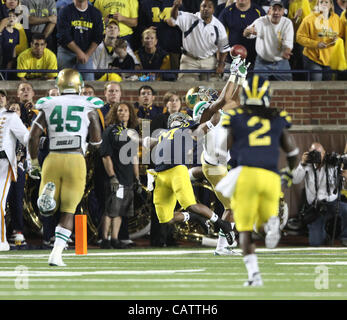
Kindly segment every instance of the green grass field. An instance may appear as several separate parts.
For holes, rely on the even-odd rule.
[[[248,276],[241,256],[218,257],[213,256],[213,248],[134,249],[128,250],[104,250],[90,249],[86,256],[76,256],[73,249],[64,251],[63,258],[68,267],[49,267],[47,263],[49,251],[13,251],[0,253],[0,300],[7,300],[37,300],[77,300],[107,300],[220,300],[247,299],[276,300],[347,299],[347,248],[282,248],[270,250],[262,248],[257,249],[259,265],[264,281],[264,287],[246,288],[242,285]]]

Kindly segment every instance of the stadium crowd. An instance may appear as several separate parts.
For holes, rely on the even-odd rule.
[[[204,1],[178,0],[155,1],[151,0],[133,0],[129,1],[97,0],[92,1],[82,0],[35,1],[29,0],[1,0],[0,5],[0,43],[1,59],[0,64],[3,79],[47,79],[56,77],[56,73],[47,73],[31,72],[23,73],[5,72],[6,69],[29,70],[60,70],[64,68],[73,67],[82,72],[85,80],[108,80],[139,79],[143,81],[152,80],[175,80],[184,76],[188,77],[197,76],[193,73],[164,72],[159,74],[129,72],[124,74],[121,70],[215,70],[217,77],[229,70],[230,56],[226,54],[233,45],[242,44],[248,51],[247,61],[251,63],[250,70],[263,70],[263,76],[273,75],[272,79],[291,80],[306,80],[310,75],[310,80],[333,79],[346,79],[346,73],[334,74],[329,70],[343,71],[347,69],[346,56],[347,45],[346,8],[346,1],[342,0],[282,0],[275,1],[263,0],[208,0]],[[315,72],[307,74],[300,72],[291,74],[290,70],[311,70]],[[114,73],[97,72],[97,70],[115,69]],[[83,72],[84,69],[96,71],[92,73]],[[328,70],[322,73],[316,70]],[[200,73],[200,78],[207,75]]]
[[[78,70],[86,81],[96,80],[105,81],[104,92],[104,105],[98,111],[104,144],[98,157],[94,158],[93,192],[88,200],[94,204],[93,217],[98,227],[100,246],[104,248],[124,248],[133,244],[129,237],[128,219],[133,215],[133,207],[128,203],[124,214],[115,216],[109,212],[120,206],[116,203],[109,203],[104,181],[119,191],[119,184],[124,185],[124,194],[128,195],[126,188],[135,180],[137,188],[146,181],[140,181],[138,167],[117,169],[128,173],[123,177],[115,176],[113,169],[119,165],[108,160],[117,149],[111,142],[106,146],[107,137],[111,134],[118,135],[109,127],[120,124],[119,135],[124,130],[141,130],[148,119],[151,132],[157,129],[167,129],[167,121],[174,112],[192,113],[191,109],[183,107],[181,98],[172,90],[165,94],[163,107],[155,103],[155,91],[150,85],[141,85],[138,100],[133,106],[122,102],[121,80],[158,81],[162,80],[173,81],[183,78],[203,81],[206,74],[170,72],[170,70],[213,70],[213,78],[228,79],[232,57],[228,54],[233,45],[240,44],[246,47],[248,71],[266,70],[263,76],[272,80],[305,80],[346,79],[346,73],[334,74],[327,72],[309,74],[310,79],[295,73],[291,74],[289,70],[342,71],[347,69],[347,47],[346,0],[333,0],[254,1],[248,0],[223,1],[205,0],[201,1],[167,0],[162,1],[146,0],[96,0],[92,2],[85,0],[62,1],[2,0],[0,12],[1,77],[5,80],[21,80],[17,88],[17,98],[7,100],[6,90],[0,90],[0,107],[15,111],[29,130],[37,115],[34,98],[35,92],[30,80],[37,79],[41,80],[56,79],[59,70],[70,68]],[[26,152],[20,142],[25,142],[19,138],[16,143],[17,179],[11,183],[7,198],[11,219],[8,237],[9,243],[14,247],[19,243],[25,247],[23,211],[23,198],[26,175]],[[43,231],[42,248],[53,247],[56,226],[58,221],[56,216],[42,217]],[[150,244],[160,246],[169,245],[169,227],[160,225],[155,214],[152,218],[153,239]],[[41,138],[39,145],[38,162],[42,165],[48,153],[48,142]],[[90,84],[81,89],[81,95],[93,97],[96,91]],[[60,95],[54,88],[47,92],[48,97]],[[168,70],[164,73],[146,72],[146,70]],[[323,240],[319,240],[311,245],[321,245]],[[22,70],[16,74],[5,70]],[[107,238],[111,228],[111,241]],[[112,73],[104,72],[111,68]]]

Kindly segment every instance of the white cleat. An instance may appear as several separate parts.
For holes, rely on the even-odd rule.
[[[253,279],[251,280],[246,281],[243,286],[246,287],[259,287],[263,286],[263,283],[260,273],[257,273],[253,275]]]
[[[266,234],[265,239],[265,243],[266,247],[271,249],[276,247],[278,244],[281,237],[280,228],[280,220],[278,216],[272,216],[264,226],[264,230]]]
[[[0,251],[9,251],[10,249],[9,243],[6,241],[4,242],[0,242]]]
[[[48,182],[44,187],[41,195],[38,199],[37,201],[37,205],[42,215],[52,215],[54,210],[56,206],[56,203],[54,199],[55,189],[55,184],[52,182]]]
[[[64,267],[67,265],[63,262],[62,257],[63,256],[59,253],[58,253],[53,249],[50,255],[48,260],[48,264],[51,266],[57,266]]]
[[[215,256],[238,256],[243,255],[240,253],[235,251],[228,247],[223,247],[225,248],[220,248],[215,250],[214,253]]]

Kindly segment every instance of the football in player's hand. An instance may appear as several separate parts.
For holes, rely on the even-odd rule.
[[[230,54],[233,58],[239,55],[240,55],[242,59],[245,59],[247,56],[247,49],[242,45],[237,44],[231,47]]]

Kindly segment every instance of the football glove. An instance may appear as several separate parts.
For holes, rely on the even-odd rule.
[[[28,166],[29,170],[28,171],[29,175],[32,179],[39,180],[41,177],[41,168],[39,164],[38,159],[31,159],[31,161],[27,161]]]
[[[230,66],[230,74],[229,81],[236,83],[236,80],[238,85],[242,85],[247,76],[248,67],[250,66],[250,63],[246,64],[246,60],[242,59],[240,55],[237,55],[233,60]]]
[[[280,170],[281,181],[281,185],[285,186],[286,188],[290,188],[292,184],[293,174],[292,176],[292,171],[287,167]]]
[[[140,195],[142,194],[142,186],[140,181],[136,179],[136,181],[134,183],[133,188],[136,193]]]
[[[119,187],[119,182],[117,178],[115,177],[117,176],[114,176],[110,177],[110,187],[111,193],[116,194]]]

